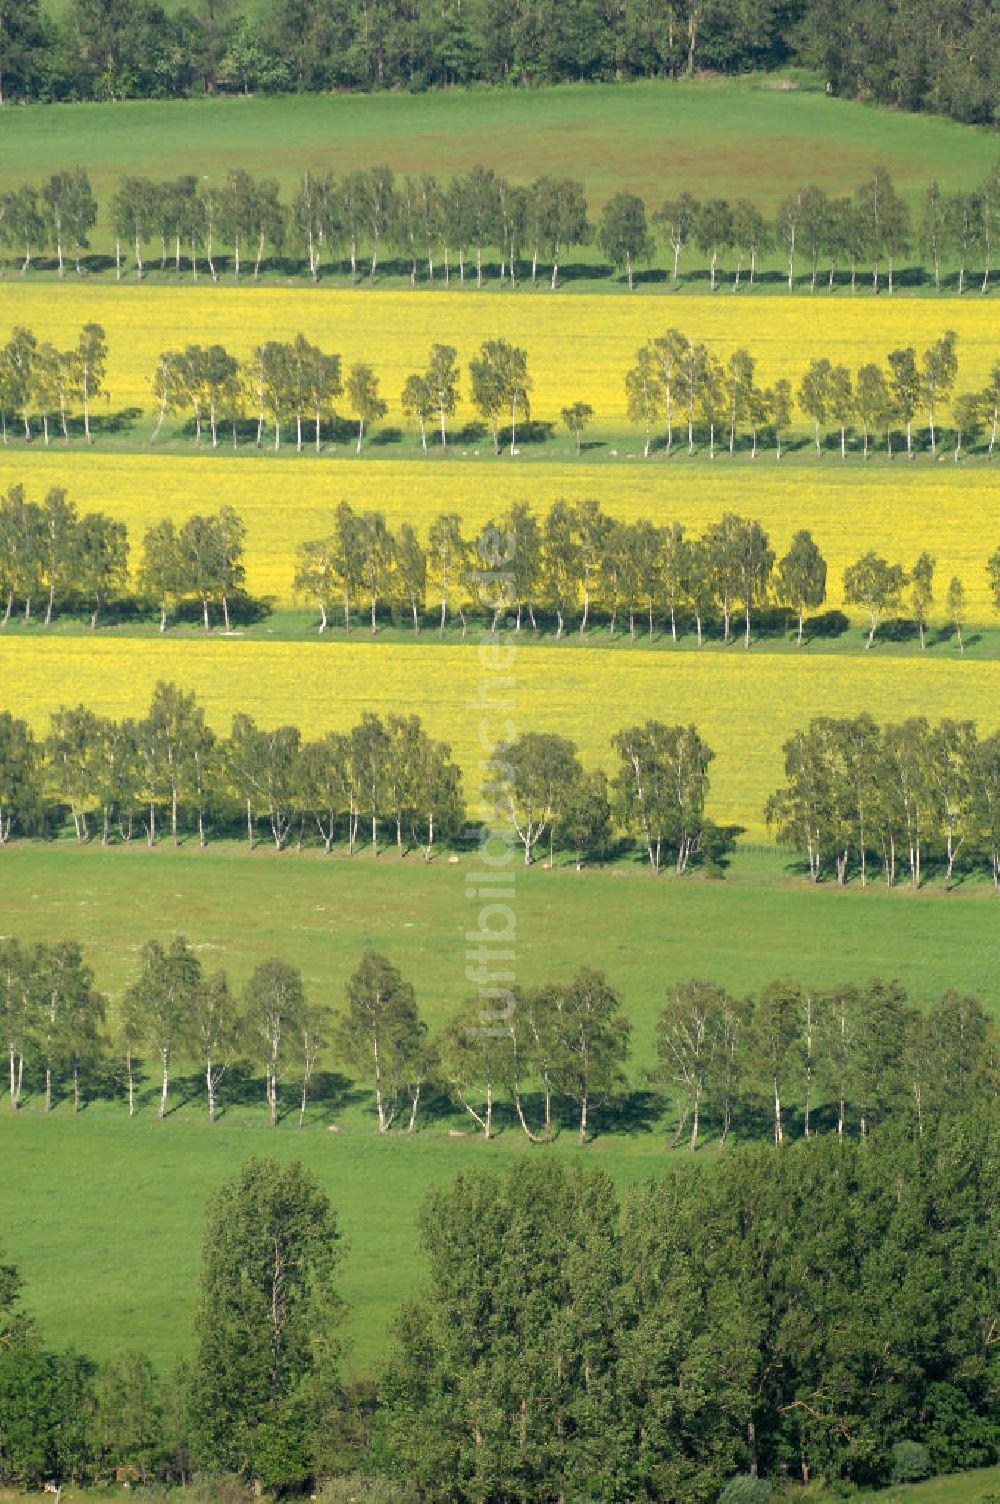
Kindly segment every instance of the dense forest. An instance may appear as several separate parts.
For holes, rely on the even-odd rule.
[[[688,76],[708,70],[730,74],[799,64],[818,72],[833,93],[951,115],[966,122],[991,123],[1000,114],[1000,74],[992,0],[968,0],[960,6],[932,0],[682,0],[405,0],[266,0],[249,15],[227,0],[198,0],[169,11],[156,0],[76,0],[58,20],[39,0],[0,0],[0,100],[43,100],[159,98],[206,92],[308,91],[518,84]]]

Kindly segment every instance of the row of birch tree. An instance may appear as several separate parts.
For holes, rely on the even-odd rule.
[[[282,200],[278,180],[232,167],[219,183],[189,173],[165,182],[131,174],[121,178],[106,207],[111,224],[116,276],[159,274],[260,279],[262,270],[298,266],[315,282],[345,265],[354,284],[363,276],[372,285],[387,259],[415,285],[419,282],[483,286],[490,273],[501,286],[544,282],[554,291],[566,253],[594,247],[633,288],[639,267],[654,265],[677,287],[683,262],[689,278],[706,278],[713,293],[725,283],[734,292],[759,285],[762,264],[784,260],[788,288],[848,285],[855,292],[861,275],[893,294],[900,266],[915,257],[939,293],[947,286],[961,295],[972,282],[987,293],[1000,247],[1000,160],[974,189],[948,191],[929,181],[916,216],[884,167],[876,166],[852,195],[837,196],[812,182],[787,195],[772,215],[747,198],[697,197],[686,189],[653,209],[637,194],[619,190],[593,215],[580,180],[544,175],[529,184],[514,183],[483,164],[444,180],[429,172],[399,176],[385,165],[344,172],[306,168],[289,199]],[[0,243],[18,258],[22,277],[46,253],[54,254],[61,278],[70,258],[81,275],[100,208],[85,169],[79,165],[55,173],[39,188],[29,182],[0,195]]]
[[[12,937],[0,942],[0,1020],[9,1058],[9,1104],[16,1112],[31,1089],[40,1093],[47,1113],[67,1091],[77,1113],[101,1066],[113,1063],[132,1117],[138,1110],[151,1073],[156,1079],[156,1116],[162,1121],[170,1110],[170,1086],[183,1066],[198,1065],[209,1122],[218,1121],[222,1083],[231,1067],[250,1066],[263,1076],[265,1110],[272,1129],[294,1104],[300,1129],[324,1070],[345,1066],[371,1090],[377,1132],[415,1131],[421,1102],[446,1094],[488,1141],[509,1122],[535,1143],[552,1143],[569,1108],[581,1147],[595,1133],[595,1113],[626,1093],[631,1028],[620,994],[600,971],[585,966],[564,981],[505,992],[502,1008],[468,1002],[433,1032],[419,1008],[414,988],[386,956],[368,950],[346,983],[342,1005],[306,987],[301,972],[278,958],[262,962],[238,991],[222,969],[207,975],[194,946],[177,936],[167,944],[148,941],[108,1029],[108,1007],[78,944],[66,942],[25,946]],[[930,1010],[911,1004],[899,983],[881,981],[819,989],[775,979],[754,995],[738,997],[703,977],[672,984],[657,1020],[655,1061],[646,1072],[676,1122],[669,1147],[698,1148],[709,1123],[724,1147],[731,1133],[768,1133],[779,1148],[790,1137],[856,1131],[861,1138],[895,1115],[909,1115],[919,1135],[936,1116],[996,1098],[1000,1087],[1000,1037],[979,998],[950,989]],[[754,1128],[760,1103],[765,1126]]]
[[[814,884],[832,873],[841,886],[854,877],[863,885],[880,878],[891,889],[904,875],[913,889],[921,887],[930,858],[940,871],[944,888],[952,886],[956,873],[987,869],[1000,893],[1000,735],[981,736],[973,721],[947,718],[934,725],[921,715],[880,727],[868,713],[852,718],[817,717],[784,743],[785,782],[768,801],[765,816],[781,843],[801,853]]]

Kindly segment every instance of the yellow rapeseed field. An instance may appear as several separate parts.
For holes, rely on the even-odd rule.
[[[742,823],[759,839],[766,835],[760,810],[781,776],[781,741],[816,713],[847,714],[868,710],[887,720],[920,713],[933,719],[947,714],[973,717],[986,732],[1000,724],[1000,666],[998,662],[826,657],[801,660],[734,649],[728,654],[568,651],[540,647],[516,651],[509,672],[515,726],[562,731],[577,740],[586,761],[612,763],[608,740],[615,730],[644,717],[697,723],[718,755],[712,769],[712,813],[717,819]],[[263,724],[296,723],[308,734],[352,725],[365,709],[419,713],[432,733],[450,742],[465,771],[469,796],[480,788],[480,726],[485,714],[484,741],[503,725],[505,709],[492,724],[482,706],[495,690],[477,649],[418,644],[385,646],[365,641],[294,644],[215,639],[204,642],[95,638],[0,640],[0,681],[4,686],[3,703],[44,733],[51,710],[82,699],[106,715],[135,714],[146,707],[152,684],[162,676],[199,693],[214,727],[224,732],[235,709],[249,708]]]
[[[953,573],[965,581],[971,620],[986,623],[994,617],[983,561],[1000,543],[1000,467],[917,464],[864,465],[858,458],[781,461],[763,453],[753,465],[720,457],[713,463],[656,457],[600,466],[536,461],[526,468],[509,459],[438,463],[433,458],[365,464],[305,456],[301,459],[120,455],[100,451],[64,453],[58,445],[48,450],[0,452],[0,491],[18,479],[38,498],[53,484],[65,485],[81,509],[102,508],[128,523],[135,559],[146,527],[164,515],[179,520],[229,501],[248,523],[247,560],[249,589],[283,604],[291,601],[296,543],[327,532],[335,505],[342,499],[356,507],[383,509],[391,527],[409,519],[423,536],[437,511],[458,510],[474,528],[518,499],[542,511],[556,498],[598,497],[608,512],[628,520],[642,514],[681,522],[695,531],[730,509],[760,518],[780,556],[798,527],[810,529],[828,560],[830,605],[839,605],[843,567],[867,547],[910,565],[925,547],[937,558],[937,592],[940,601]]]
[[[399,422],[399,396],[406,374],[423,364],[432,341],[454,344],[464,364],[485,338],[504,337],[527,348],[534,385],[534,410],[541,420],[557,420],[561,406],[580,399],[592,403],[600,424],[621,428],[625,414],[623,374],[640,343],[674,325],[724,355],[743,344],[758,358],[760,379],[766,383],[786,375],[795,382],[811,359],[822,355],[855,368],[899,345],[928,346],[948,326],[958,332],[962,385],[981,385],[999,349],[996,307],[985,300],[851,299],[850,294],[734,295],[722,288],[714,297],[579,296],[565,291],[411,292],[367,288],[215,286],[80,285],[72,280],[64,285],[19,283],[0,286],[0,338],[15,323],[26,324],[61,348],[88,319],[104,324],[111,346],[109,381],[113,407],[149,406],[149,379],[160,351],[190,342],[221,342],[241,357],[264,338],[288,339],[300,331],[327,349],[339,351],[347,362],[363,359],[375,366],[390,404],[390,421]],[[458,417],[473,415],[465,402]]]

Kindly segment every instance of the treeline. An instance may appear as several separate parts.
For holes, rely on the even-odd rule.
[[[833,434],[843,459],[857,442],[867,460],[872,444],[883,442],[891,460],[897,433],[909,459],[915,454],[914,426],[925,417],[929,453],[938,454],[944,405],[950,402],[955,461],[987,431],[986,454],[993,457],[1000,425],[1000,360],[993,365],[984,387],[955,392],[959,369],[956,332],[948,330],[920,354],[912,345],[889,351],[885,365],[867,361],[855,373],[823,356],[812,360],[795,391],[785,376],[764,388],[757,378],[757,359],[743,346],[724,358],[674,327],[641,346],[625,376],[626,416],[643,430],[645,458],[656,448],[669,457],[675,452],[675,428],[685,430],[688,455],[700,440],[713,459],[720,444],[757,456],[762,434],[770,436],[780,460],[796,407],[811,423],[818,458]],[[357,454],[370,427],[389,412],[376,371],[367,361],[356,361],[344,375],[340,353],[325,351],[300,332],[292,341],[265,340],[241,360],[220,344],[192,344],[160,353],[150,382],[155,414],[150,443],[156,443],[168,414],[180,415],[198,447],[207,433],[213,449],[228,430],[234,450],[242,438],[260,449],[270,428],[276,453],[291,430],[298,454],[308,445],[321,454],[324,441],[354,433]],[[33,421],[41,425],[46,446],[58,424],[67,443],[72,422],[91,443],[91,406],[104,391],[107,345],[101,325],[86,325],[75,349],[61,352],[19,325],[0,349],[0,431],[6,446],[10,422],[18,418],[30,443]],[[509,432],[509,452],[516,455],[519,428],[532,439],[551,430],[551,423],[531,426],[533,384],[526,351],[504,339],[486,340],[468,364],[468,397],[500,453],[502,431]],[[398,402],[427,453],[431,439],[447,448],[450,423],[462,398],[462,374],[454,347],[434,342],[424,367],[407,375]],[[595,412],[590,403],[579,399],[560,409],[560,421],[575,440],[578,454]],[[339,398],[345,397],[351,420],[340,417]]]
[[[0,347],[0,436],[5,447],[8,443],[8,422],[17,417],[23,424],[26,442],[32,441],[32,419],[41,424],[46,447],[50,442],[51,430],[58,424],[65,442],[69,442],[71,421],[75,428],[79,413],[87,443],[92,442],[91,411],[94,401],[106,395],[105,382],[108,347],[103,326],[90,322],[82,328],[75,347],[60,351],[49,341],[39,341],[33,331],[24,326],[15,326],[5,344]]]
[[[476,613],[492,633],[502,624],[519,633],[526,620],[537,633],[539,612],[548,615],[560,639],[575,615],[581,637],[603,618],[612,639],[621,620],[634,640],[639,621],[652,641],[658,623],[668,623],[673,643],[692,625],[701,646],[709,623],[721,625],[723,642],[731,643],[734,617],[743,616],[743,645],[750,647],[752,620],[769,608],[794,617],[798,645],[804,640],[807,611],[819,609],[827,599],[827,562],[808,530],[797,531],[787,552],[779,559],[759,521],[728,512],[699,536],[686,534],[682,525],[641,518],[629,524],[607,515],[595,498],[578,502],[555,500],[543,517],[519,501],[472,537],[465,535],[459,514],[442,512],[431,522],[424,544],[408,522],[394,535],[379,512],[357,512],[345,501],[337,507],[329,535],[300,544],[294,588],[316,601],[322,634],[336,612],[349,632],[352,610],[368,609],[371,633],[377,632],[380,606],[410,617],[417,633],[428,601],[439,602],[438,631],[444,633],[450,612],[467,632],[469,615]],[[846,603],[869,613],[868,649],[888,612],[910,608],[923,649],[934,600],[935,558],[923,551],[910,570],[869,550],[844,570],[843,593]],[[944,598],[948,619],[964,652],[965,586],[953,575]],[[996,611],[1000,611],[1000,548],[986,559],[986,572]]]
[[[109,600],[121,602],[129,589],[129,540],[126,525],[101,512],[79,513],[63,487],[51,487],[41,502],[27,500],[19,483],[0,498],[0,589],[3,599],[2,626],[8,626],[16,603],[26,624],[39,600],[45,603],[44,625],[49,627],[56,612],[85,602],[93,630]],[[148,530],[134,588],[140,598],[160,607],[161,629],[165,628],[168,600],[174,610],[186,603],[197,603],[206,631],[210,626],[210,607],[220,608],[225,628],[229,630],[231,604],[244,601],[244,524],[232,508],[224,506],[214,515],[195,514],[177,529],[168,518]]]
[[[261,825],[267,826],[277,851],[318,841],[327,853],[340,841],[352,856],[366,835],[376,856],[388,829],[400,856],[418,848],[429,861],[437,841],[477,838],[479,829],[467,830],[461,776],[447,745],[428,737],[418,717],[364,715],[352,730],[305,742],[297,726],[263,729],[245,712],[234,714],[229,738],[214,736],[194,695],[160,681],[144,719],[115,721],[82,704],[54,712],[48,737],[40,744],[27,724],[5,712],[0,715],[0,841],[41,832],[71,814],[77,841],[129,842],[139,830],[153,847],[165,822],[175,843],[182,831],[195,832],[202,847],[212,831],[227,836],[243,828],[252,851]],[[550,863],[556,849],[572,852],[578,863],[615,852],[615,829],[645,850],[654,874],[670,859],[680,876],[698,859],[717,864],[731,851],[737,828],[716,826],[705,814],[712,751],[694,728],[649,721],[611,739],[620,763],[611,784],[602,771],[584,769],[573,741],[553,733],[526,732],[492,750],[487,791],[499,823],[527,865],[548,845]]]
[[[47,1112],[70,1089],[75,1113],[88,1091],[105,1093],[112,1080],[135,1116],[140,1088],[152,1074],[160,1121],[168,1114],[170,1085],[182,1065],[197,1067],[209,1121],[219,1117],[221,1084],[230,1068],[245,1086],[247,1066],[263,1077],[262,1104],[272,1129],[290,1112],[301,1127],[325,1070],[346,1068],[367,1088],[378,1133],[415,1132],[421,1100],[465,1113],[488,1141],[507,1125],[537,1144],[553,1142],[567,1116],[582,1147],[594,1136],[598,1118],[613,1132],[631,1088],[625,1073],[631,1033],[621,994],[601,972],[585,966],[566,980],[536,988],[512,987],[466,1003],[434,1033],[421,1013],[413,987],[386,957],[368,950],[346,983],[343,1004],[308,995],[300,972],[278,958],[263,962],[237,994],[221,970],[208,976],[185,938],[165,946],[152,939],[142,949],[138,972],[120,997],[113,1029],[106,1030],[107,1004],[78,945],[64,941],[23,946],[15,939],[0,941],[0,1015],[9,1053],[9,1105],[16,1112],[33,1087]],[[703,977],[671,985],[657,1021],[655,1058],[638,1062],[649,1122],[668,1112],[677,1122],[669,1144],[697,1150],[709,1125],[723,1148],[730,1137],[768,1136],[775,1145],[824,1132],[866,1138],[874,1127],[897,1118],[919,1134],[956,1112],[995,1102],[1000,1086],[1000,1039],[979,999],[950,989],[929,1011],[909,1003],[900,984],[880,980],[817,990],[787,979],[771,981],[755,996],[737,997]]]
[[[794,393],[787,377],[766,388],[758,384],[756,358],[743,347],[723,359],[674,327],[640,348],[625,375],[627,417],[643,429],[645,458],[657,446],[669,458],[675,451],[675,426],[685,427],[688,455],[701,439],[712,459],[724,439],[731,455],[747,447],[756,459],[762,432],[772,437],[779,460],[796,407],[812,423],[817,456],[832,429],[843,459],[856,437],[866,459],[872,443],[884,441],[890,459],[896,432],[912,460],[915,422],[925,412],[928,448],[937,455],[943,406],[951,400],[955,460],[987,430],[987,454],[994,455],[1000,418],[1000,360],[993,366],[985,387],[953,394],[958,376],[957,335],[949,330],[919,355],[912,345],[889,352],[885,365],[868,361],[855,373],[823,356],[812,361]],[[344,381],[340,354],[325,352],[300,333],[292,342],[265,341],[243,363],[221,345],[193,345],[161,353],[151,383],[157,411],[151,442],[156,441],[168,412],[184,415],[197,446],[207,425],[213,448],[218,446],[220,426],[229,427],[234,449],[248,430],[259,450],[270,425],[275,452],[281,449],[283,431],[293,430],[297,453],[308,444],[320,454],[324,435],[339,431],[336,399],[346,394],[356,430],[356,452],[361,452],[366,429],[389,411],[377,375],[367,362],[355,362]],[[509,431],[509,451],[516,454],[518,431],[531,421],[533,384],[526,351],[504,339],[486,340],[468,366],[469,398],[490,433],[495,454],[501,451],[501,428]],[[436,430],[441,448],[448,447],[448,425],[462,397],[462,376],[454,346],[434,343],[425,367],[408,375],[399,398],[401,410],[417,430],[425,453]],[[575,439],[578,454],[595,413],[590,403],[579,400],[561,409],[560,421]],[[655,435],[659,422],[665,421],[665,437]]]
[[[817,458],[833,434],[842,459],[857,445],[867,460],[872,444],[884,441],[889,459],[894,457],[894,436],[902,433],[908,459],[914,458],[914,427],[922,413],[926,419],[927,445],[932,455],[938,454],[942,406],[950,400],[955,460],[987,430],[987,452],[992,458],[1000,425],[1000,360],[993,365],[986,386],[953,394],[958,376],[957,335],[949,329],[919,355],[913,345],[889,351],[885,364],[866,362],[855,372],[824,357],[813,358],[794,392],[784,376],[765,388],[758,383],[756,358],[745,348],[737,348],[724,361],[707,346],[673,328],[641,346],[624,378],[628,418],[643,429],[645,458],[657,446],[668,459],[675,451],[675,429],[685,430],[687,454],[693,454],[700,436],[713,459],[723,441],[732,455],[748,441],[752,458],[757,458],[761,432],[770,434],[779,460],[795,407],[811,421]],[[662,421],[666,430],[660,438],[656,428]],[[570,412],[563,419],[570,426]]]
[[[77,841],[130,842],[138,829],[151,848],[165,825],[175,845],[182,833],[195,833],[202,847],[212,833],[231,834],[242,826],[251,851],[263,824],[278,851],[319,839],[327,853],[341,839],[354,854],[361,820],[365,818],[373,852],[380,850],[382,832],[392,826],[399,854],[416,846],[430,860],[436,841],[458,837],[466,822],[460,775],[447,746],[428,738],[418,718],[364,716],[353,731],[306,742],[296,726],[263,729],[246,713],[234,714],[230,737],[218,738],[209,727],[196,697],[162,681],[156,684],[147,716],[119,721],[100,716],[84,703],[54,712],[48,737],[39,744],[27,724],[5,712],[0,718],[0,760],[3,794],[0,804],[0,845],[15,833],[40,832],[70,813]]]
[[[152,847],[165,823],[175,844],[183,832],[232,836],[242,825],[251,851],[264,825],[278,850],[318,843],[328,853],[342,842],[350,856],[367,839],[375,856],[388,839],[400,855],[419,849],[429,861],[437,843],[471,840],[460,776],[447,745],[428,737],[418,717],[364,715],[352,730],[305,742],[297,727],[260,728],[245,712],[234,715],[229,738],[215,737],[194,695],[160,682],[146,718],[114,722],[82,704],[55,711],[44,743],[7,711],[0,718],[0,842],[43,832],[70,813],[77,841],[128,842],[140,831]],[[972,722],[947,720],[932,728],[922,717],[881,729],[865,714],[851,721],[820,717],[784,744],[787,783],[769,799],[765,815],[783,843],[804,851],[814,882],[832,861],[840,884],[856,870],[864,883],[873,865],[892,887],[904,863],[916,888],[929,859],[942,865],[946,887],[957,871],[973,872],[986,865],[1000,889],[1000,737],[981,738]],[[574,741],[554,733],[526,732],[492,749],[486,789],[499,827],[528,865],[543,851],[572,853],[577,865],[642,850],[654,875],[670,864],[682,876],[698,860],[717,867],[731,851],[740,826],[717,826],[706,814],[713,752],[695,728],[650,720],[612,735],[613,773],[583,767]]]
[[[167,13],[153,0],[118,8],[112,0],[92,0],[56,17],[38,0],[25,0],[3,18],[4,90],[8,100],[48,100],[156,98],[206,93],[406,89],[413,91],[453,85],[529,86],[567,81],[689,77],[703,71],[738,74],[798,64],[819,72],[833,92],[988,125],[998,117],[997,83],[991,67],[994,16],[988,0],[974,0],[958,9],[937,0],[919,0],[896,26],[884,6],[844,0],[834,6],[803,0],[745,8],[680,0],[665,18],[650,2],[621,7],[590,0],[512,5],[490,0],[442,9],[426,0],[405,7],[352,0],[322,0],[304,7],[293,0],[274,0],[250,14],[215,10]]]
[[[776,1154],[760,1148],[732,1150],[711,1166],[680,1165],[619,1195],[602,1170],[531,1158],[502,1172],[466,1171],[425,1198],[418,1230],[427,1278],[395,1320],[377,1383],[344,1380],[339,1219],[316,1179],[299,1161],[250,1160],[208,1200],[193,1358],[166,1380],[134,1349],[98,1368],[76,1354],[50,1352],[21,1304],[19,1271],[6,1263],[0,1290],[0,1397],[5,1415],[0,1480],[12,1486],[62,1482],[175,1483],[202,1473],[201,1500],[310,1492],[325,1504],[505,1504],[599,1496],[641,1504],[674,1497],[702,1504],[770,1499],[770,1484],[870,1485],[993,1463],[1000,1454],[988,1295],[998,1278],[994,1216],[997,1116],[988,1108],[950,1114],[918,1136],[908,1127],[883,1128],[862,1144],[813,1137]]]
[[[593,246],[633,289],[639,267],[654,266],[677,287],[682,260],[689,279],[706,277],[713,292],[727,280],[733,292],[758,284],[762,260],[776,254],[786,262],[788,292],[795,292],[804,262],[807,287],[847,285],[856,292],[860,276],[869,276],[873,292],[894,291],[902,259],[913,256],[939,293],[947,286],[962,294],[973,280],[987,293],[1000,240],[1000,160],[975,190],[946,192],[932,179],[915,217],[884,167],[877,166],[852,196],[834,196],[812,183],[785,197],[775,215],[766,214],[749,199],[698,198],[688,190],[654,208],[633,192],[617,192],[592,217],[581,181],[542,175],[530,185],[513,183],[483,164],[443,181],[430,173],[399,177],[386,165],[339,174],[306,168],[290,201],[282,201],[278,181],[232,168],[220,185],[193,174],[162,182],[143,176],[123,176],[107,207],[118,280],[133,266],[139,280],[156,266],[161,274],[259,279],[263,268],[308,272],[313,283],[347,268],[353,285],[363,275],[374,286],[379,266],[430,284],[484,286],[491,272],[501,286],[543,280],[555,291],[563,261],[569,251]],[[100,210],[85,168],[77,165],[54,173],[41,187],[26,183],[0,195],[0,243],[19,259],[21,276],[44,254],[54,254],[61,277],[71,256],[80,275]],[[106,259],[91,257],[87,268],[98,269]]]
[[[317,604],[321,635],[336,618],[349,633],[353,616],[366,615],[373,636],[385,620],[410,622],[417,636],[429,617],[443,636],[451,614],[467,633],[471,617],[493,633],[551,620],[560,639],[575,615],[580,636],[605,624],[612,640],[624,621],[633,641],[640,623],[649,640],[667,623],[674,644],[693,626],[699,646],[716,626],[728,645],[736,615],[743,616],[743,643],[750,647],[752,621],[777,612],[784,631],[792,617],[798,646],[804,642],[808,611],[817,611],[827,599],[827,562],[808,530],[797,531],[787,552],[778,558],[761,523],[729,512],[696,537],[676,523],[620,522],[591,498],[573,504],[560,498],[541,517],[520,501],[470,537],[457,513],[441,513],[432,521],[423,542],[409,522],[390,530],[382,513],[338,505],[330,534],[299,544],[293,588]],[[174,620],[192,616],[209,632],[214,615],[229,631],[234,610],[249,614],[261,606],[246,594],[245,525],[232,507],[193,516],[177,527],[168,517],[147,528],[133,581],[128,572],[129,542],[126,526],[98,512],[81,516],[62,488],[52,487],[41,503],[27,500],[19,483],[0,499],[0,590],[5,601],[1,625],[9,625],[16,604],[28,624],[38,601],[45,601],[44,625],[49,627],[57,610],[87,604],[92,630],[109,602],[157,612],[161,633]],[[869,614],[868,649],[889,613],[908,611],[923,650],[935,605],[936,559],[924,550],[910,568],[868,550],[843,571],[843,600]],[[942,605],[962,653],[967,614],[965,585],[952,575]],[[984,561],[994,608],[1000,612],[1000,548]],[[848,621],[840,612],[812,619],[816,630],[843,629]]]
[[[851,719],[818,717],[784,744],[786,784],[769,799],[766,816],[781,842],[805,854],[811,879],[817,883],[832,867],[841,886],[856,875],[864,886],[872,870],[891,888],[902,870],[913,888],[920,888],[929,851],[942,865],[945,888],[951,884],[955,870],[974,871],[987,865],[1000,892],[1000,734],[981,739],[973,722],[948,718],[933,726],[923,716],[880,727],[867,714]]]

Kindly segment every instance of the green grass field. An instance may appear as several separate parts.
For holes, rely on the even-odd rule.
[[[430,170],[444,177],[482,161],[524,182],[545,171],[582,177],[594,208],[620,188],[640,192],[655,203],[683,186],[701,195],[753,196],[770,209],[802,176],[821,182],[832,192],[850,192],[876,161],[886,164],[904,191],[915,196],[933,173],[952,189],[977,183],[997,156],[996,134],[930,117],[898,114],[828,97],[818,85],[776,90],[772,78],[699,82],[569,85],[542,90],[455,90],[426,94],[299,96],[41,106],[5,111],[0,139],[0,185],[38,179],[73,161],[86,162],[97,192],[105,199],[121,173],[147,173],[157,178],[195,171],[217,178],[234,164],[278,177],[287,189],[305,165],[346,169],[386,162],[399,172]]]
[[[294,1114],[274,1133],[265,1127],[262,1090],[242,1080],[222,1121],[212,1130],[204,1119],[198,1075],[181,1071],[174,1113],[159,1125],[147,1100],[131,1124],[122,1103],[96,1102],[75,1121],[65,1102],[47,1120],[34,1101],[15,1119],[0,1100],[0,1160],[5,1202],[4,1244],[26,1274],[29,1303],[50,1337],[103,1357],[125,1343],[146,1347],[163,1365],[189,1350],[203,1203],[210,1190],[249,1154],[301,1155],[317,1172],[341,1212],[348,1248],[343,1277],[354,1363],[363,1370],[376,1361],[391,1314],[421,1276],[412,1230],[425,1188],[472,1164],[499,1163],[529,1148],[519,1129],[507,1128],[493,1145],[447,1135],[456,1116],[429,1117],[415,1138],[376,1139],[367,1094],[343,1077],[333,1056],[305,1130],[296,1131]],[[185,932],[209,969],[224,964],[238,985],[262,959],[278,954],[303,969],[310,994],[339,1004],[345,979],[366,945],[385,950],[414,983],[429,1020],[439,1021],[466,999],[465,933],[475,922],[476,904],[464,896],[470,858],[455,866],[387,858],[248,855],[234,848],[99,851],[63,844],[14,846],[2,853],[3,931],[29,940],[55,935],[79,938],[112,1002],[135,971],[139,946],[149,937]],[[900,978],[915,1001],[928,1004],[950,984],[975,991],[1000,1014],[1000,904],[983,886],[957,895],[813,890],[775,857],[743,853],[724,881],[653,879],[637,868],[516,872],[517,976],[525,986],[564,975],[583,960],[604,967],[621,992],[634,1029],[632,1080],[640,1089],[665,988],[674,980],[702,973],[744,992],[779,974],[821,984],[880,975]],[[639,1100],[620,1132],[602,1134],[585,1152],[620,1184],[655,1172],[664,1162],[665,1125],[646,1121]],[[577,1155],[568,1131],[552,1152]]]

